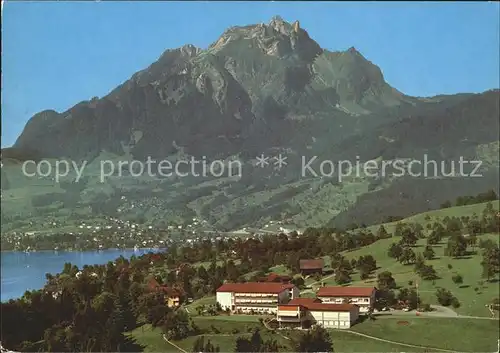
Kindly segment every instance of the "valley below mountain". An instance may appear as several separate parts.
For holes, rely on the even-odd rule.
[[[105,217],[162,228],[170,226],[186,227],[195,217],[206,230],[232,231],[245,227],[262,229],[274,219],[297,228],[328,225],[343,228],[353,225],[374,224],[438,208],[445,201],[498,188],[499,118],[500,91],[496,89],[477,94],[469,93],[422,98],[408,96],[387,84],[380,68],[366,58],[355,48],[339,51],[324,50],[297,22],[289,23],[276,16],[269,23],[230,27],[206,50],[189,45],[165,51],[156,61],[104,96],[81,102],[63,112],[45,110],[32,117],[13,146],[2,150],[2,232],[48,230],[75,232],[82,221],[98,223]],[[188,162],[169,176],[138,171],[132,166],[149,161],[174,165],[191,160],[200,161],[196,168],[208,165],[209,173],[194,173]],[[39,174],[33,166],[43,160],[53,170],[62,160],[84,167],[80,176],[77,170],[70,170],[57,181],[52,173]],[[347,163],[337,169],[343,160],[362,165],[370,161],[375,167],[348,172]],[[414,174],[397,175],[392,169],[398,163],[406,168],[413,161],[420,161],[407,168]],[[437,162],[430,173],[424,173],[424,160]],[[237,174],[217,173],[228,170],[228,166],[240,166]],[[23,162],[34,161],[23,172]],[[459,160],[469,162],[459,170]],[[108,168],[103,179],[103,166]]]

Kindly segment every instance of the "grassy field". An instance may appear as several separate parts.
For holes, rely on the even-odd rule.
[[[276,340],[281,347],[281,351],[291,351],[290,342],[283,334],[268,331],[258,324],[250,325],[235,320],[223,322],[226,320],[205,320],[206,323],[210,322],[220,329],[237,328],[240,332],[236,334],[226,333],[214,334],[212,333],[200,335],[205,337],[205,341],[209,340],[215,345],[220,347],[221,352],[234,352],[237,337],[248,337],[252,334],[247,331],[251,328],[260,328],[260,333],[264,340],[271,339]],[[336,352],[394,352],[409,351],[408,347],[379,341],[368,338],[355,335],[351,333],[338,330],[328,330],[334,344],[334,348]],[[150,325],[145,325],[133,331],[130,335],[144,348],[144,352],[179,352],[179,349],[163,340],[160,329],[152,330]],[[185,351],[191,352],[194,343],[198,336],[192,336],[182,340],[172,342]],[[417,352],[424,351],[423,349],[411,348],[411,352]],[[288,336],[292,337],[298,333],[292,332],[288,334]],[[200,325],[200,320],[196,318],[195,322]]]
[[[366,321],[353,327],[352,330],[357,332],[384,339],[404,343],[424,346],[458,351],[459,352],[494,352],[497,350],[498,330],[498,321],[494,320],[468,319],[434,318],[407,318],[403,319],[385,318],[372,321]]]
[[[216,302],[216,297],[214,296],[207,296],[194,301],[190,304],[186,306],[188,311],[190,315],[194,316],[197,314],[196,309],[199,306],[203,305],[207,306],[210,305],[214,305]]]
[[[480,217],[488,202],[482,203],[463,206],[458,206],[436,210],[421,213],[411,216],[400,221],[387,223],[383,224],[386,229],[389,233],[393,233],[398,222],[413,223],[420,223],[425,228],[428,223],[432,223],[436,221],[442,221],[443,218],[448,217],[454,217],[471,216],[475,213]],[[500,200],[491,201],[494,209],[498,210],[500,207]],[[378,229],[380,225],[374,225],[366,228],[374,232]]]
[[[482,269],[480,264],[482,256],[478,254],[471,255],[467,258],[455,259],[443,255],[445,246],[444,242],[433,247],[436,254],[436,259],[425,261],[434,267],[440,278],[434,281],[422,281],[414,272],[413,265],[403,265],[394,259],[387,257],[387,249],[397,239],[384,239],[366,247],[343,254],[348,259],[358,258],[363,255],[371,255],[376,259],[379,269],[375,272],[390,271],[395,279],[397,284],[404,287],[409,286],[409,281],[419,282],[419,294],[424,303],[437,304],[435,292],[438,287],[448,288],[461,302],[461,307],[455,310],[461,315],[480,316],[490,316],[490,312],[485,306],[494,298],[499,296],[498,282],[487,282],[481,278]],[[376,276],[362,281],[357,273],[352,276],[353,282],[349,285],[356,286],[376,286]],[[452,276],[457,273],[463,276],[464,282],[460,287],[453,283]],[[479,236],[479,239],[489,239],[498,242],[499,238],[498,234],[487,234]],[[426,240],[422,238],[414,249],[415,252],[423,252]],[[323,280],[328,285],[335,285],[334,277]],[[453,266],[450,270],[447,265]],[[477,286],[478,292],[474,291]]]
[[[344,256],[348,259],[358,258],[363,255],[372,255],[376,259],[378,268],[377,273],[384,271],[390,271],[399,286],[408,287],[410,281],[419,282],[419,295],[424,302],[432,304],[438,304],[434,293],[439,286],[448,289],[461,301],[461,307],[455,310],[461,315],[478,316],[490,316],[490,311],[484,306],[490,303],[493,298],[499,297],[499,289],[498,282],[493,281],[488,283],[481,277],[482,269],[480,263],[483,257],[478,253],[465,258],[455,259],[443,255],[447,240],[443,239],[441,243],[432,247],[436,255],[434,259],[426,262],[434,267],[440,278],[434,281],[423,281],[414,273],[413,265],[403,265],[388,256],[387,251],[391,243],[399,241],[395,238],[381,240],[368,246],[353,251],[345,252]],[[447,208],[418,214],[400,221],[406,223],[419,223],[426,227],[427,223],[431,223],[442,220],[445,216],[452,217],[471,216],[476,213],[479,217],[488,203],[483,203],[472,205]],[[376,286],[376,274],[367,280],[361,280],[356,272],[352,277],[352,286]],[[478,239],[490,239],[498,243],[500,239],[499,234],[481,234]],[[456,274],[461,274],[465,281],[460,287],[453,283],[452,278]],[[426,239],[421,239],[413,250],[417,253],[425,249]],[[387,231],[392,233],[397,222],[383,224]],[[324,279],[325,285],[336,285],[333,276],[329,276]],[[492,202],[494,209],[499,209],[499,200]],[[375,232],[380,227],[376,225],[368,228]],[[328,255],[325,259],[325,266],[331,262]],[[315,280],[309,279],[305,283],[311,283]]]

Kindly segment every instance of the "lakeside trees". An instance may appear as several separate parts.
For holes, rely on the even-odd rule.
[[[166,307],[164,294],[148,289],[148,279],[153,278],[162,285],[180,289],[183,297],[196,299],[213,294],[224,281],[245,281],[259,278],[273,266],[287,264],[289,268],[296,271],[299,259],[330,256],[335,279],[339,284],[348,283],[355,268],[362,279],[370,277],[377,268],[377,262],[371,254],[349,260],[341,254],[346,251],[361,248],[387,236],[387,232],[379,229],[376,236],[366,228],[346,233],[332,228],[309,228],[301,235],[269,235],[248,239],[206,240],[187,246],[173,246],[166,252],[133,257],[129,260],[122,257],[105,265],[79,267],[67,263],[59,274],[47,276],[47,283],[43,290],[28,292],[20,299],[2,303],[2,344],[10,349],[21,351],[139,351],[136,345],[123,333],[147,322],[171,339],[179,339],[198,334],[199,330],[185,312]],[[433,279],[437,273],[423,261],[434,258],[431,243],[426,247],[422,258],[415,242],[424,235],[421,227],[401,224],[397,227],[403,241],[392,243],[387,254],[405,264],[414,264],[416,272],[424,279]],[[498,222],[495,211],[490,209],[483,216],[477,243],[483,254],[483,276],[489,280],[499,273],[499,248],[494,242],[481,239],[481,232],[490,230]],[[401,289],[395,294],[396,283],[390,272],[385,271],[378,274],[377,283],[379,290],[377,301],[386,307],[398,300],[408,302],[411,307],[418,305],[413,289]],[[451,219],[432,225],[431,234],[437,243],[449,236],[450,249],[463,249],[463,236],[456,232],[463,232],[473,219]],[[299,348],[308,351],[311,336],[305,336]],[[197,346],[207,350],[217,349],[207,342],[199,341]],[[453,306],[461,304],[446,300],[446,293],[440,293],[443,301]],[[302,278],[297,277],[292,280],[299,285],[304,283]],[[314,348],[329,349],[327,339],[324,346]],[[319,332],[315,338],[326,338]],[[465,250],[473,243],[466,242]],[[275,347],[272,342],[267,346]]]

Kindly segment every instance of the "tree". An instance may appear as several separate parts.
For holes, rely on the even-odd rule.
[[[418,308],[420,301],[416,291],[414,289],[402,288],[399,292],[397,298],[399,300],[405,302],[410,310],[412,310]]]
[[[290,252],[287,257],[287,267],[294,273],[298,273],[300,270],[300,265],[299,267],[300,259],[300,255],[296,252]]]
[[[463,279],[462,275],[458,274],[457,274],[453,276],[452,275],[452,280],[455,284],[460,285],[463,283]]]
[[[392,258],[399,259],[402,254],[403,250],[402,246],[400,244],[396,243],[392,243],[389,248],[388,251],[388,256]]]
[[[380,310],[386,307],[388,307],[392,306],[395,302],[395,295],[394,291],[387,289],[380,289],[376,291],[376,296],[374,306],[377,310]]]
[[[291,283],[295,285],[298,288],[302,288],[305,284],[304,278],[301,276],[297,276],[299,277],[294,277],[291,281]]]
[[[440,233],[435,230],[432,230],[427,239],[427,244],[430,245],[435,245],[439,243],[441,239],[440,235],[438,234]]]
[[[451,306],[456,309],[457,307],[458,309],[461,305],[459,301],[456,297],[453,297],[451,301]]]
[[[276,341],[272,339],[264,341],[263,340],[258,329],[256,329],[250,338],[241,337],[237,338],[236,343],[235,352],[246,352],[244,353],[253,352],[278,352],[278,345]]]
[[[384,271],[380,273],[379,273],[377,277],[377,285],[379,290],[387,290],[396,288],[396,284],[395,280],[392,276],[392,273],[388,271]]]
[[[424,258],[428,260],[434,259],[435,253],[431,246],[426,246],[426,247],[423,253],[422,253]]]
[[[207,342],[205,342],[205,340],[204,336],[201,336],[197,338],[193,344],[192,352],[195,353],[201,353],[199,352],[206,353],[219,352],[220,350],[219,346],[214,346],[208,338]]]
[[[168,339],[176,340],[180,340],[186,338],[193,331],[192,322],[187,313],[183,310],[177,310],[168,312],[165,318],[163,326],[163,331]]]
[[[365,256],[360,256],[360,258],[356,262],[356,266],[359,270],[361,279],[365,279],[369,277],[370,273],[371,273],[376,270],[377,267],[376,262],[372,255],[367,255]]]
[[[402,237],[400,241],[401,245],[406,246],[413,246],[417,243],[418,237],[414,230],[409,227],[405,227],[403,231],[402,232]]]
[[[453,257],[458,257],[463,256],[466,254],[467,246],[467,242],[464,236],[460,235],[454,235],[449,238],[446,249],[445,250],[445,255]]]
[[[315,327],[308,331],[299,335],[298,337],[292,341],[293,347],[295,352],[334,352],[333,344],[329,335],[327,331],[323,327],[319,326],[315,326]]]
[[[468,245],[472,247],[472,248],[474,252],[477,245],[478,241],[478,240],[476,235],[470,235],[467,239],[467,241]]]
[[[450,291],[443,288],[438,288],[435,294],[439,303],[444,306],[450,306],[454,297],[452,293]]]
[[[401,237],[403,234],[403,230],[404,230],[406,225],[404,223],[398,222],[396,225],[394,232],[394,236],[399,237]]]
[[[335,270],[335,275],[334,275],[336,283],[340,285],[345,284],[351,281],[351,278],[349,272],[342,268],[337,268],[339,269]]]
[[[435,270],[432,265],[425,265],[425,264],[420,268],[419,273],[420,277],[424,280],[434,280],[438,278],[437,272]]]
[[[383,225],[380,225],[379,229],[377,231],[376,235],[378,239],[385,239],[390,237],[389,233],[387,231]]]
[[[488,281],[497,274],[500,273],[500,247],[492,247],[484,250],[483,253],[483,258],[481,263],[483,270],[482,277],[487,279]]]
[[[412,249],[408,247],[406,248],[404,248],[402,253],[399,259],[398,259],[402,264],[406,264],[406,265],[410,264],[415,263],[416,259],[416,255]]]
[[[441,204],[440,208],[448,208],[452,207],[452,203],[448,200]]]

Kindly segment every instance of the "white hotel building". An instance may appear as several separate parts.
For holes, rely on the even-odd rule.
[[[276,313],[278,305],[287,303],[293,299],[299,297],[299,289],[292,284],[257,282],[249,282],[245,283],[227,283],[218,288],[216,292],[216,299],[224,311],[228,309],[232,312],[239,312],[243,313],[252,311],[262,313]]]

